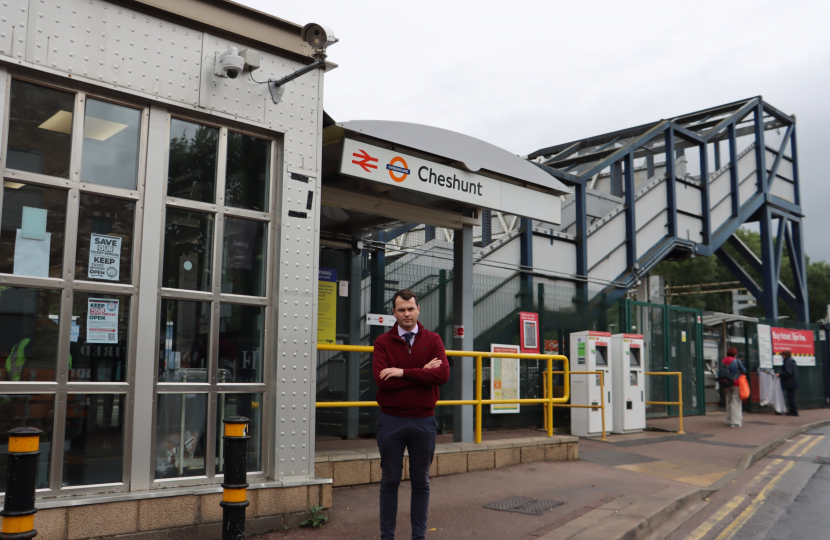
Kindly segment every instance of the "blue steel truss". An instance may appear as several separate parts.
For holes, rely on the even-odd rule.
[[[624,196],[626,239],[626,269],[605,292],[609,301],[619,298],[658,263],[677,250],[704,256],[715,255],[729,268],[764,308],[766,317],[778,318],[778,299],[782,297],[802,321],[809,321],[806,263],[803,244],[803,225],[796,145],[796,120],[765,102],[760,96],[685,115],[599,136],[541,149],[527,156],[541,168],[556,178],[574,187],[575,194],[577,275],[589,276],[587,192],[590,180],[603,171],[610,171],[611,195]],[[644,157],[653,171],[653,156],[660,153],[665,153],[667,208],[666,236],[644,254],[637,258],[636,195],[634,176],[634,159]],[[700,242],[678,235],[678,206],[675,161],[678,152],[698,147],[700,159],[700,202],[702,229]],[[710,195],[710,158],[707,145],[714,142],[714,171],[721,168],[721,141],[727,141],[731,192],[731,215],[713,231]],[[753,135],[757,183],[749,196],[742,195],[739,176],[737,138]],[[744,223],[758,221],[760,226],[762,251],[760,259],[733,234]],[[773,193],[771,187],[785,159],[791,167],[792,200],[787,200]],[[795,284],[793,291],[779,281],[785,246],[788,253]],[[765,131],[786,129],[779,149],[768,147],[764,140]],[[759,284],[731,254],[722,249],[727,242],[751,268],[763,277]],[[523,265],[532,265],[532,254],[523,249]],[[586,280],[577,282],[580,288],[588,290]],[[746,119],[751,115],[755,118],[750,124]],[[769,155],[775,156],[771,163],[767,163]],[[789,144],[790,156],[784,156]]]

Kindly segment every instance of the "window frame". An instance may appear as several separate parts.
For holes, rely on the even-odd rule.
[[[274,451],[269,442],[273,437],[274,421],[271,400],[275,398],[271,383],[275,342],[273,327],[275,303],[279,215],[277,205],[278,188],[281,183],[279,153],[283,142],[272,134],[228,122],[220,123],[213,118],[167,111],[167,141],[164,159],[164,204],[161,211],[162,235],[160,242],[159,274],[154,363],[159,366],[159,350],[161,306],[162,299],[208,302],[211,311],[208,364],[208,383],[191,383],[159,382],[157,371],[154,380],[152,455],[156,452],[156,422],[158,411],[158,394],[208,394],[205,433],[205,475],[159,479],[155,477],[155,468],[151,470],[151,489],[185,485],[217,484],[225,475],[216,473],[215,447],[221,434],[216,433],[217,411],[220,393],[260,394],[261,419],[260,454],[261,470],[246,473],[250,481],[264,481],[270,476],[270,456]],[[214,215],[213,258],[211,262],[211,287],[209,291],[200,291],[163,287],[164,249],[168,208],[191,210]],[[219,129],[214,203],[206,203],[167,195],[167,174],[170,156],[170,132],[173,119],[202,125]],[[262,360],[262,383],[218,383],[218,362],[221,304],[260,306],[263,310]],[[226,217],[241,218],[266,223],[265,289],[263,297],[221,293]],[[225,205],[228,132],[234,132],[270,141],[270,152],[268,195],[268,212],[260,212]]]
[[[60,189],[66,192],[67,201],[61,278],[51,278],[0,274],[0,284],[35,289],[61,289],[58,356],[55,382],[14,382],[0,381],[0,393],[20,395],[31,394],[49,394],[54,396],[52,447],[49,468],[49,488],[37,490],[39,497],[65,496],[71,494],[130,491],[131,461],[133,449],[134,404],[138,307],[139,273],[143,241],[142,234],[143,206],[147,160],[150,105],[139,100],[131,101],[114,97],[108,92],[78,84],[59,83],[9,68],[0,81],[6,92],[3,115],[3,144],[1,150],[3,180]],[[74,94],[75,98],[72,122],[69,179],[6,168],[11,106],[11,86],[13,79]],[[102,394],[125,395],[123,435],[122,474],[119,482],[63,487],[64,447],[68,394]],[[125,296],[130,298],[127,358],[123,382],[69,382],[68,362],[71,326],[64,321],[71,321],[74,291]],[[79,221],[79,196],[83,193],[133,201],[136,205],[132,240],[131,282],[119,284],[79,279],[74,275]],[[137,187],[133,190],[103,186],[83,181],[80,174],[82,159],[86,102],[90,98],[140,111]],[[4,194],[5,185],[0,183],[0,199]]]

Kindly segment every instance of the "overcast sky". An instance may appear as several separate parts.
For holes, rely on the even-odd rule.
[[[798,148],[806,226],[806,248],[810,258],[830,261],[830,184],[827,173],[830,157],[830,2],[820,1],[546,1],[504,0],[496,2],[455,0],[406,2],[355,0],[317,0],[313,2],[242,0],[244,4],[299,24],[318,22],[332,27],[340,41],[329,49],[329,59],[340,65],[325,78],[325,110],[336,120],[377,119],[407,121],[433,125],[471,135],[523,156],[547,146],[650,122],[758,95],[785,113],[797,115]]]

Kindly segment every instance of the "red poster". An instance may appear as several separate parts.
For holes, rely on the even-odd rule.
[[[785,350],[790,350],[797,365],[802,366],[815,366],[815,337],[813,332],[809,330],[802,330],[771,327],[773,355],[774,365],[782,365],[782,360],[780,353]]]
[[[540,352],[539,342],[538,313],[520,312],[520,344],[522,353],[537,354]]]

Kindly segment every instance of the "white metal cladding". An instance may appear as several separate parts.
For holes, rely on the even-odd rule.
[[[550,238],[534,235],[533,240],[533,258],[534,268],[538,268],[542,271],[549,270],[561,273],[576,275],[576,246],[574,243],[554,238],[552,245]]]
[[[593,268],[588,273],[590,278],[599,280],[612,281],[616,280],[618,276],[624,272],[627,267],[626,245],[622,245],[609,253]]]
[[[780,164],[777,172],[777,176],[780,176],[788,180],[793,181],[794,177],[793,163],[789,158],[783,157]],[[772,162],[768,162],[768,165],[771,166]]]
[[[715,210],[721,202],[731,200],[731,188],[729,166],[728,166],[715,173],[718,175],[711,179],[710,180],[710,188],[709,197],[711,208]]]
[[[612,250],[626,241],[625,213],[621,212],[588,237],[587,263],[590,269],[594,266]]]
[[[321,71],[313,71],[287,84],[281,104],[273,104],[267,85],[253,82],[247,72],[232,80],[213,75],[215,54],[233,46],[243,49],[249,46],[99,0],[6,0],[0,4],[0,62],[55,74],[162,103],[175,114],[175,107],[282,133],[274,157],[278,174],[271,184],[277,191],[276,227],[279,233],[276,245],[275,268],[279,269],[275,278],[278,285],[271,328],[266,329],[275,343],[272,389],[276,394],[274,423],[264,431],[263,443],[276,446],[268,476],[280,479],[305,478],[314,475],[313,442],[316,325],[319,189],[323,84]],[[304,65],[261,50],[261,67],[252,74],[260,82],[290,74]],[[148,480],[143,477],[136,485],[146,487]],[[161,245],[152,243],[146,249],[161,249]],[[142,452],[134,457],[147,459]]]
[[[678,213],[677,218],[677,237],[687,239],[699,243],[703,243],[702,228],[703,230],[702,220],[688,215]]]
[[[637,199],[635,217],[636,225],[636,229],[639,230],[648,224],[656,215],[665,210],[667,198],[667,191],[665,181],[663,181],[652,188],[649,192]]]
[[[23,60],[26,48],[26,38],[29,20],[29,0],[4,0],[0,5],[0,55],[7,56],[19,60]]]
[[[643,256],[662,239],[666,237],[668,212],[666,209],[663,209],[652,221],[640,227],[637,232],[637,259]]]
[[[775,178],[771,186],[770,193],[773,195],[793,203],[795,202],[794,191],[794,185],[783,178]]]
[[[694,214],[699,216],[702,215],[702,209],[701,190],[684,182],[677,182],[676,188],[677,206],[678,210],[684,212]]]
[[[717,230],[732,216],[731,197],[723,198],[720,203],[712,209],[711,216],[711,229],[713,232]]]

